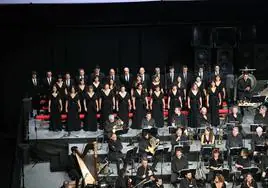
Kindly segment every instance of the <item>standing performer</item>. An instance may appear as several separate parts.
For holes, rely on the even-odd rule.
[[[86,90],[86,86],[85,81],[84,79],[80,79],[79,81],[78,88],[78,93],[79,101],[83,102],[84,101]],[[85,112],[85,108],[84,103],[82,103],[81,106],[81,112],[83,113]]]
[[[97,94],[94,92],[93,87],[94,86],[90,85],[87,90],[88,90],[85,95],[84,104],[86,113],[84,125],[83,127],[84,131],[97,131],[97,118],[96,116],[99,109],[98,104]]]
[[[50,112],[50,117],[49,130],[52,131],[60,131],[62,130],[61,117],[61,113],[63,108],[62,103],[62,101],[56,86],[54,85],[52,88],[52,92],[50,96],[49,95],[48,110],[49,114]]]
[[[181,104],[182,108],[184,106],[183,104],[185,103],[187,94],[186,93],[186,86],[183,84],[181,76],[179,76],[177,77],[177,81],[176,83],[177,89],[179,93],[179,94],[181,97],[183,102],[181,103],[182,105]]]
[[[218,126],[220,124],[219,113],[219,108],[221,105],[221,95],[218,90],[214,81],[212,79],[210,86],[209,90],[208,88],[207,99],[207,106],[209,110],[209,112],[211,119],[211,125],[214,126]]]
[[[103,89],[102,90],[100,94],[99,102],[99,106],[101,111],[101,128],[102,128],[104,124],[108,119],[109,114],[112,114],[113,110],[114,108],[115,110],[115,98],[109,87],[109,84],[105,84]]]
[[[65,109],[66,107],[67,119],[67,124],[66,129],[68,132],[68,136],[70,136],[70,132],[73,131],[79,131],[81,128],[81,123],[79,115],[79,112],[81,112],[81,107],[79,97],[73,85],[69,94],[67,97],[66,104]]]
[[[102,86],[101,81],[98,79],[100,79],[99,76],[97,76],[93,78],[93,82],[92,83],[93,89],[99,99],[101,92],[102,88],[101,90]]]
[[[182,105],[182,99],[180,93],[179,93],[176,85],[173,85],[170,94],[169,92],[167,108],[168,108],[168,125],[171,126],[174,113],[176,107],[180,107],[181,109]]]
[[[220,76],[218,74],[215,78],[215,84],[218,90],[218,91],[220,94],[222,98],[222,100],[225,100],[226,98],[226,92],[223,81],[222,81]]]
[[[164,120],[163,111],[165,107],[164,95],[162,91],[161,93],[160,86],[156,84],[155,89],[152,94],[152,98],[150,102],[150,107],[152,111],[152,116],[155,121],[156,127],[163,127],[164,125]]]
[[[133,106],[134,114],[132,124],[132,128],[135,129],[141,129],[142,121],[146,114],[146,108],[147,110],[149,106],[148,103],[147,94],[143,91],[143,87],[141,83],[139,83],[133,94],[132,98],[133,102]]]
[[[121,85],[120,91],[118,93],[116,99],[116,110],[117,108],[119,118],[123,121],[125,126],[128,126],[129,124],[129,112],[131,109],[131,104],[130,95],[126,90],[125,86]]]
[[[194,83],[190,91],[189,90],[188,101],[188,108],[190,109],[189,120],[189,127],[191,127],[195,128],[199,126],[200,126],[200,113],[199,109],[203,108],[202,107],[202,100],[201,95],[196,84]]]
[[[249,77],[247,72],[244,72],[243,74],[243,78],[239,80],[238,81],[237,85],[238,95],[238,100],[249,100],[251,97],[251,81]]]

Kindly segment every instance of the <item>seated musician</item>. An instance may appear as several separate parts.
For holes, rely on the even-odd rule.
[[[238,81],[237,85],[238,95],[238,100],[249,100],[251,97],[251,81],[247,72],[244,72],[243,74],[243,78],[239,80]]]
[[[220,174],[217,174],[215,177],[214,181],[211,185],[211,188],[226,188],[226,185],[224,176]]]
[[[122,126],[123,126],[123,122],[121,121],[119,120],[121,119],[116,119],[113,114],[110,114],[107,121],[105,122],[104,129],[104,136],[105,134],[106,138],[109,138],[109,135],[113,134],[111,133],[116,133],[117,129],[117,126]],[[119,123],[121,122],[121,124],[120,125],[117,123]]]
[[[243,142],[241,134],[239,132],[239,128],[235,126],[234,128],[233,126],[232,133],[229,135],[228,136],[226,142],[226,149],[228,150],[233,147],[243,147]]]
[[[193,176],[191,172],[192,171],[188,171],[185,176],[186,177],[182,179],[180,183],[180,188],[197,188],[197,184],[196,181]]]
[[[254,123],[257,124],[261,124],[268,125],[268,120],[267,107],[264,105],[262,105],[259,110],[259,114],[258,112],[254,117]]]
[[[156,166],[160,159],[160,156],[152,150],[157,149],[155,148],[152,149],[152,147],[150,141],[151,138],[152,140],[152,137],[148,131],[143,131],[142,134],[142,136],[139,142],[139,153],[142,158],[146,158],[151,155],[153,163],[151,169],[154,171],[156,171]],[[156,140],[159,142],[159,139]]]
[[[189,145],[187,136],[183,133],[183,131],[181,127],[178,127],[176,131],[176,134],[172,135],[171,138],[171,142],[172,148],[174,151],[174,146],[176,145],[180,145],[185,146]]]
[[[164,188],[164,186],[162,180],[163,179],[156,178],[153,184],[152,188]]]
[[[142,128],[145,129],[150,129],[154,127],[155,127],[155,121],[152,117],[152,116],[151,112],[147,112],[146,115],[146,116],[147,117],[143,118],[142,123]]]
[[[248,173],[245,177],[243,182],[242,183],[240,188],[258,188],[258,186],[252,175],[253,174]]]
[[[210,127],[206,127],[205,132],[202,134],[201,139],[201,145],[214,145],[215,143],[215,137],[213,131]]]
[[[207,126],[211,124],[211,119],[210,114],[207,114],[207,108],[206,107],[202,107],[201,109],[200,120],[201,127],[202,125]]]
[[[238,124],[241,124],[243,119],[242,115],[239,113],[238,112],[238,106],[234,106],[233,105],[231,114],[229,114],[226,116],[227,120],[226,122],[229,123],[234,122],[238,122]]]
[[[67,169],[66,169],[69,176],[72,181],[75,181],[76,186],[78,186],[81,182],[82,184],[82,175],[80,171],[79,170],[79,166],[77,164],[76,154],[79,154],[77,146],[73,146],[71,149],[71,153],[72,152],[68,157],[68,162]]]
[[[176,127],[181,126],[186,127],[187,125],[187,121],[185,115],[184,116],[181,112],[181,108],[180,107],[176,107],[174,111],[175,114],[173,115],[172,122],[172,126]]]
[[[172,160],[171,165],[171,184],[175,187],[177,187],[178,180],[180,173],[181,170],[184,169],[188,169],[188,161],[186,157],[184,156],[182,152],[183,148],[181,147],[177,147],[175,150],[175,156]]]
[[[117,172],[119,172],[120,168],[120,164],[123,160],[124,164],[124,167],[122,168],[126,170],[127,166],[127,162],[128,161],[124,160],[124,157],[121,151],[123,148],[121,141],[118,139],[116,134],[114,133],[112,133],[108,143],[109,150],[108,155],[108,159],[111,161],[115,161],[116,163],[117,168]]]
[[[262,126],[261,128],[260,126],[256,128],[256,135],[255,133],[252,137],[251,144],[251,149],[253,152],[253,156],[256,156],[260,153],[259,152],[255,150],[257,144],[258,145],[263,145],[264,147],[265,143],[265,134],[264,136],[263,131]]]
[[[247,149],[245,147],[243,150],[242,148],[240,155],[237,159],[235,163],[235,167],[239,170],[243,170],[241,169],[245,168],[251,167],[251,161],[249,157],[249,153]]]
[[[223,159],[221,158],[220,157],[220,153],[219,149],[215,148],[212,152],[212,157],[209,161],[209,171],[210,169],[208,176],[208,182],[211,182],[214,178],[217,172],[221,170],[222,170],[223,163]]]
[[[116,178],[115,188],[128,188],[132,186],[130,185],[133,185],[132,179],[131,179],[126,175],[126,171],[123,167],[122,169],[119,170],[121,171],[119,171],[117,179]]]
[[[136,187],[140,188],[147,186],[148,187],[152,187],[153,181],[155,181],[155,178],[154,173],[152,167],[148,165],[148,159],[146,158],[142,158],[141,165],[142,166],[138,167],[136,177],[137,177],[136,181],[136,185],[140,184],[138,185],[141,185]]]

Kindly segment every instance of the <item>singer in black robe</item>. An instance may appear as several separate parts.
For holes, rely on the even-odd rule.
[[[202,106],[202,100],[201,95],[197,88],[197,85],[195,84],[193,84],[193,88],[189,91],[188,100],[188,106],[190,109],[189,118],[189,122],[188,126],[194,128],[199,127],[200,125],[200,112],[199,110]]]
[[[124,122],[124,125],[128,127],[129,123],[129,112],[131,108],[131,102],[129,93],[126,92],[124,86],[121,86],[121,91],[117,93],[116,104],[118,113],[118,117]]]
[[[81,123],[79,115],[79,112],[81,111],[81,107],[80,104],[79,97],[75,92],[75,90],[73,86],[71,90],[71,92],[67,97],[66,103],[67,119],[67,124],[66,129],[69,133],[69,135],[71,131],[77,131],[81,130]]]
[[[52,131],[61,131],[62,129],[61,116],[61,112],[63,107],[62,106],[62,101],[58,92],[57,91],[56,86],[53,86],[53,92],[49,97],[49,111],[50,115],[49,130]]]
[[[158,85],[156,88],[156,91],[153,91],[152,96],[151,104],[152,116],[155,121],[156,127],[163,127],[164,125],[164,118],[163,114],[164,102],[164,94],[160,91],[160,87]]]
[[[94,91],[93,93],[93,89],[91,86],[90,92],[85,93],[85,97],[84,101],[85,111],[86,111],[84,125],[83,127],[84,131],[97,131],[97,116],[96,118],[98,107],[97,95]]]
[[[211,82],[211,86],[208,90],[207,97],[207,103],[209,111],[209,112],[211,119],[211,125],[214,126],[218,126],[220,124],[219,113],[219,108],[221,104],[221,94],[220,94],[218,89],[216,88],[215,83],[214,81]]]

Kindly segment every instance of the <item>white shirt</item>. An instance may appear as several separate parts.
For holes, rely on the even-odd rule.
[[[36,78],[33,78],[32,80],[34,85],[36,86],[37,85],[37,81]]]
[[[51,77],[47,78],[48,82],[49,86],[51,83]]]
[[[128,81],[129,81],[129,75],[125,75],[125,80]]]

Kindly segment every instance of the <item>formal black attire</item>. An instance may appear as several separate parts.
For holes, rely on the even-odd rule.
[[[59,92],[60,97],[64,102],[65,96],[65,85],[63,81],[61,85],[59,85],[56,81],[56,85],[55,83],[58,92]]]
[[[188,73],[183,74],[185,73],[181,73],[182,83],[183,81],[184,87],[185,85],[187,92],[190,88],[192,83],[192,78],[193,80],[192,75],[190,72],[186,72]]]
[[[201,81],[200,85],[197,85],[201,95],[202,101],[205,102],[206,96],[204,90],[206,87],[202,81]]]
[[[172,170],[171,177],[171,183],[174,185],[178,183],[179,172],[183,169],[188,169],[188,161],[184,155],[183,154],[179,160],[179,158],[175,156],[172,161],[171,164],[171,172]]]
[[[238,94],[238,99],[240,100],[249,99],[251,98],[251,94],[250,91],[245,91],[246,88],[249,87],[251,88],[251,80],[249,78],[246,80],[242,78],[243,79],[238,80],[237,86]]]
[[[142,80],[142,84],[143,83],[145,88],[149,88],[147,87],[150,86],[151,81],[150,83],[150,76],[149,75],[145,73],[146,74],[142,75],[140,74]]]
[[[75,86],[75,81],[72,79],[65,79],[64,82],[65,88],[67,88],[67,91],[70,91],[71,87],[74,86]]]
[[[73,97],[70,96],[72,95],[68,95],[67,99],[68,103],[68,108],[67,121],[67,125],[66,129],[68,132],[73,131],[79,131],[81,128],[81,123],[79,115],[79,105],[78,107],[79,96],[77,94]]]
[[[79,85],[81,79],[83,79],[85,84],[88,84],[88,76],[86,75],[83,76],[79,75],[80,76],[76,76],[75,79],[77,85]]]
[[[87,93],[85,93],[85,99],[87,111],[85,115],[85,119],[83,129],[86,131],[97,131],[97,116],[96,118],[97,112],[97,107],[96,102],[97,98],[97,94],[95,93],[91,96]]]
[[[219,104],[220,100],[219,99],[219,90],[217,89],[215,89],[214,93],[211,88],[209,88],[208,91],[209,103],[209,107],[208,112],[211,116],[211,125],[214,126],[218,126],[220,124],[219,113],[219,107],[220,109]]]
[[[119,86],[120,84],[120,77],[117,75],[109,76],[111,75],[107,76],[106,80],[107,78],[107,82],[108,84],[110,80],[113,80],[115,84]]]
[[[258,113],[254,116],[254,123],[257,124],[263,124],[268,125],[268,115],[267,112],[263,118],[262,114]]]
[[[39,110],[40,108],[40,94],[42,91],[41,92],[42,86],[39,79],[37,78],[31,78],[33,79],[29,80],[28,87],[28,96],[32,98],[32,108],[36,110]]]
[[[252,137],[251,144],[251,150],[254,151],[255,151],[255,146],[258,145],[265,145],[265,141],[266,139],[264,134],[263,134],[260,136],[259,136],[256,134],[255,133]]]
[[[126,90],[129,94],[131,91],[132,84],[133,80],[133,78],[132,74],[128,74],[130,75],[121,75],[120,79],[121,85],[124,85],[126,89]]]
[[[186,178],[185,178],[181,180],[180,184],[180,188],[197,188],[197,184],[195,179],[190,180]]]
[[[107,96],[103,90],[102,90],[100,94],[100,98],[102,99],[101,106],[101,122],[102,124],[106,122],[108,119],[108,117],[111,113],[112,115],[113,109],[113,99],[114,95],[112,91],[111,90]]]
[[[119,93],[117,94],[118,108],[119,108],[118,115],[120,119],[124,122],[124,125],[128,126],[129,124],[129,103],[130,97],[129,93],[125,93],[127,94],[124,96],[123,96]]]
[[[174,73],[168,73],[166,74],[166,78],[167,88],[170,89],[171,89],[174,84],[175,84],[177,80],[178,74]]]
[[[216,85],[216,87],[222,98],[222,100],[224,95],[223,94],[225,93],[223,93],[225,86],[224,88],[224,84],[222,80],[219,85]]]
[[[170,107],[168,111],[168,120],[169,126],[171,125],[173,118],[175,112],[174,112],[176,107],[182,107],[182,103],[181,105],[179,98],[181,96],[179,91],[177,90],[178,91],[174,94],[172,91],[169,93],[170,101]]]
[[[210,114],[206,114],[206,116],[205,116],[202,114],[200,114],[200,125],[202,126],[206,126],[211,125],[211,115]]]
[[[142,121],[146,114],[146,101],[145,96],[146,98],[146,93],[142,91],[140,95],[137,91],[138,90],[135,90],[133,95],[135,98],[135,105],[136,109],[134,110],[134,114],[132,124],[131,128],[132,127],[134,129],[141,129]]]
[[[138,167],[136,175],[137,180],[136,178],[136,185],[140,182],[145,179],[148,180],[149,180],[150,176],[149,175],[149,171],[151,170],[153,174],[153,169],[152,167],[148,165],[146,169],[144,166],[142,166]],[[147,185],[143,185],[146,186],[152,187],[152,183],[153,184],[151,181],[150,183],[145,184]],[[146,177],[144,178],[141,176],[146,175]],[[143,186],[139,186],[139,187],[143,187]]]
[[[228,135],[226,142],[226,147],[228,150],[233,147],[243,147],[243,144],[242,137],[239,133],[236,137],[232,135]]]
[[[247,185],[246,181],[243,181],[240,188],[249,188],[253,187],[254,188],[258,188],[258,187],[257,183],[253,180],[252,185],[250,186]]]
[[[124,177],[118,176],[115,183],[115,188],[129,188],[128,185],[128,180],[129,180],[127,176],[122,176]]]
[[[227,121],[228,123],[237,121],[237,123],[238,121],[240,125],[241,124],[243,119],[242,115],[241,114],[237,114],[237,117],[236,117],[232,114],[228,114],[227,117]]]
[[[208,176],[208,182],[210,182],[216,177],[214,176],[218,173],[217,169],[216,171],[211,168],[212,167],[216,168],[221,167],[222,167],[224,162],[222,158],[218,158],[216,161],[213,157],[210,159],[209,160],[209,166],[210,170]]]
[[[142,126],[143,129],[150,128],[148,127],[154,128],[156,124],[154,119],[152,117],[149,121],[145,116],[142,120],[142,124],[141,122]]]
[[[93,82],[95,77],[98,76],[99,77],[99,81],[103,84],[106,80],[105,81],[105,77],[104,73],[100,72],[98,75],[93,72],[93,74],[92,72],[90,76],[91,80],[91,84]]]
[[[79,99],[81,103],[81,113],[85,113],[85,109],[83,101],[84,101],[86,93],[86,86],[85,84],[84,88],[82,88],[78,86],[77,89],[78,87],[78,93],[77,91],[79,98]]]
[[[187,146],[189,145],[187,136],[183,134],[181,135],[178,141],[176,141],[178,137],[177,134],[173,134],[171,137],[171,143],[173,150],[175,149],[174,146],[178,145]]]
[[[48,94],[52,92],[52,87],[55,83],[55,81],[56,81],[54,77],[51,77],[50,81],[49,82],[49,77],[48,79],[47,77],[43,79],[42,88],[43,92],[41,92],[45,95],[50,95]]]
[[[61,115],[61,110],[60,101],[61,99],[59,94],[56,95],[58,96],[53,96],[52,93],[49,97],[49,99],[51,102],[50,106],[51,110],[50,115],[49,130],[54,131],[60,131],[62,130]]]
[[[152,103],[152,116],[155,121],[156,127],[162,127],[164,126],[164,122],[163,107],[163,103],[162,101],[164,97],[164,95],[161,91],[158,97],[155,93],[156,92],[153,92],[152,97],[153,102]]]
[[[94,93],[96,93],[97,97],[99,98],[101,94],[102,89],[102,85],[100,81],[99,84],[97,84],[94,82],[93,81],[92,85]]]
[[[196,127],[200,126],[200,114],[199,110],[200,104],[200,99],[201,95],[199,91],[198,91],[196,95],[195,96],[193,92],[191,91],[193,90],[190,90],[188,98],[189,96],[190,100],[190,104],[189,121],[189,125],[188,123],[189,127],[197,128]]]
[[[172,123],[174,123],[176,127],[186,127],[187,125],[187,117],[183,114],[181,113],[180,115],[176,114],[174,114],[172,119]]]
[[[196,74],[196,78],[198,75],[204,84],[205,89],[206,88],[208,81],[208,73],[203,71],[204,72],[197,72]]]

